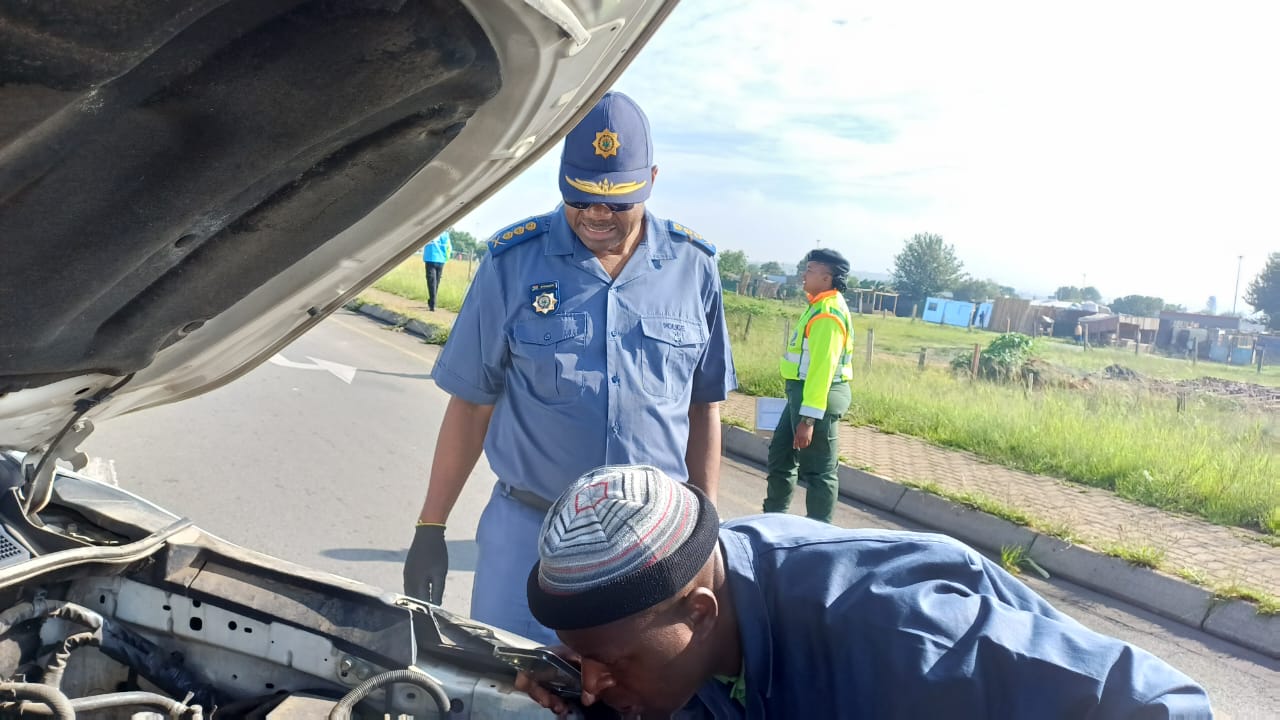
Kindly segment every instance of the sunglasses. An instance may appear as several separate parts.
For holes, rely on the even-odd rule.
[[[564,204],[578,210],[586,210],[595,205],[603,205],[612,212],[619,213],[628,211],[634,208],[638,203],[611,203],[571,201],[565,200]]]

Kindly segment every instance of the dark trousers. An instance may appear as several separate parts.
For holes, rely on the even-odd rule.
[[[767,494],[763,506],[764,512],[785,512],[789,509],[799,470],[799,479],[807,485],[806,514],[810,519],[831,523],[838,491],[838,464],[839,460],[838,431],[840,420],[851,404],[851,392],[848,383],[834,383],[829,393],[825,416],[814,424],[812,441],[807,448],[800,450],[793,449],[796,426],[801,420],[803,381],[787,380],[786,385],[787,404],[772,438],[768,454]]]
[[[430,310],[434,311],[436,308],[436,301],[439,282],[444,267],[444,263],[430,262],[425,262],[426,279],[428,291],[428,305]]]

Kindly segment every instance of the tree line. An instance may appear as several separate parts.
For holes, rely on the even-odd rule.
[[[941,235],[930,233],[917,233],[904,242],[903,248],[894,258],[891,288],[899,294],[899,314],[911,313],[913,306],[921,306],[926,298],[949,294],[953,299],[970,302],[981,302],[1006,297],[1018,298],[1017,289],[988,278],[984,279],[966,273],[953,245],[945,243]],[[1130,315],[1154,317],[1163,311],[1186,312],[1186,306],[1168,303],[1161,297],[1137,294],[1116,297],[1109,303],[1104,303],[1104,295],[1095,287],[1059,286],[1053,297],[1059,301],[1091,302],[1107,306],[1112,312]],[[1280,253],[1271,253],[1265,267],[1246,289],[1245,301],[1256,310],[1265,314],[1269,328],[1280,331]],[[718,257],[722,277],[736,279],[746,273],[772,275],[783,274],[783,265],[777,262],[752,263],[743,250],[722,252]],[[891,289],[883,283],[851,277],[850,286],[880,289]],[[1218,314],[1217,297],[1210,297],[1201,313]],[[803,259],[796,268],[796,276],[803,272]]]

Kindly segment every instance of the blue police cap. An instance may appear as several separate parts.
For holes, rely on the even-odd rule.
[[[653,149],[647,117],[632,99],[621,93],[612,91],[605,94],[595,106],[566,137],[561,160],[559,185],[564,199],[573,202],[592,202],[635,203],[644,202],[650,195],[652,183]]]

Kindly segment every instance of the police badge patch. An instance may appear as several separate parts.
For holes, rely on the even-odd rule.
[[[558,282],[552,281],[531,285],[530,293],[533,309],[539,314],[546,315],[552,313],[557,309],[559,301],[558,288]]]

